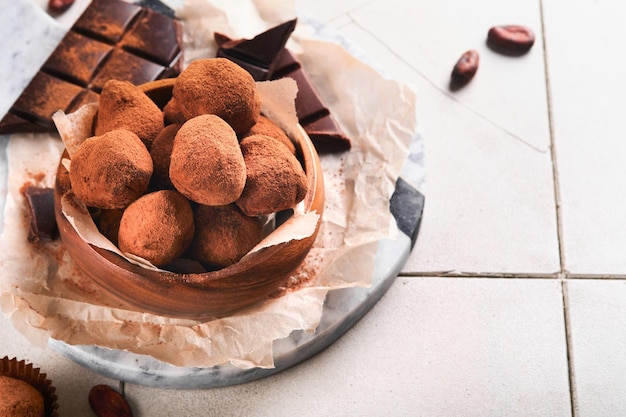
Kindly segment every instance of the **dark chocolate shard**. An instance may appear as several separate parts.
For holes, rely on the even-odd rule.
[[[137,85],[163,78],[177,76],[182,68],[182,28],[179,21],[150,8],[120,0],[93,0],[81,15],[0,122],[0,134],[23,132],[38,132],[55,130],[51,116],[58,110],[72,112],[84,104],[97,101],[103,85],[110,79],[125,80]]]
[[[319,153],[342,152],[351,149],[351,141],[345,134],[320,96],[301,65],[290,51],[285,49],[281,55],[271,79],[289,77],[295,80],[298,87],[298,91],[295,101],[296,112],[300,123],[311,139]]]
[[[217,53],[217,57],[227,58],[245,68],[252,74],[254,79],[258,81],[268,80],[273,72],[276,62],[283,50],[291,34],[296,27],[297,19],[293,19],[277,26],[273,27],[249,40],[245,39],[234,40],[230,40],[225,36],[221,34],[215,34],[215,40],[220,46]]]
[[[277,30],[281,25],[267,31],[250,40],[233,40],[221,33],[215,33],[214,38],[219,47],[216,56],[230,59],[248,71],[256,81],[273,80],[289,77],[296,81],[298,88],[295,104],[297,115],[300,123],[311,139],[319,153],[343,152],[351,149],[351,141],[345,134],[320,96],[299,62],[291,52],[286,48],[277,51],[276,47],[281,41],[284,46],[291,31]],[[265,43],[273,45],[273,55],[268,52],[272,49],[267,47]],[[262,60],[258,57],[262,57],[263,64],[258,64]]]
[[[30,224],[28,236],[28,241],[32,243],[43,242],[48,242],[54,240],[58,234],[58,230],[55,217],[54,206],[54,188],[42,188],[33,186],[29,186],[23,191],[25,196],[30,217]]]

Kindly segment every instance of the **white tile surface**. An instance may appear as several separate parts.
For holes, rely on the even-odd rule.
[[[570,416],[570,405],[560,283],[556,280],[521,280],[430,278],[399,278],[392,288],[365,318],[336,343],[312,359],[270,378],[238,386],[202,391],[170,391],[127,385],[125,390],[137,407],[139,416],[165,415],[210,416],[433,416]]]
[[[575,404],[577,417],[613,416],[626,416],[626,327],[623,322],[626,315],[626,280],[571,280],[567,282],[566,292],[569,306],[571,349],[573,361],[573,372],[575,383]]]
[[[500,56],[485,47],[486,30],[495,22],[508,21],[507,14],[493,2],[483,1],[460,6],[433,4],[426,15],[424,2],[371,2],[351,13],[352,22],[338,24],[338,30],[361,47],[393,77],[417,86],[419,94],[418,116],[425,142],[427,174],[425,213],[416,249],[402,272],[518,273],[522,272],[554,274],[560,269],[545,86],[540,35],[536,47],[526,56],[514,58]],[[465,89],[451,94],[448,89],[449,75],[452,67],[465,48],[475,48],[481,51],[482,60],[478,75]],[[531,26],[540,27],[535,2],[522,2],[508,16],[518,15]],[[487,18],[477,11],[495,7],[499,13]],[[394,24],[380,20],[380,16],[393,16]],[[404,6],[403,13],[388,12],[400,8]]]
[[[47,374],[47,378],[52,381],[59,399],[59,415],[63,417],[84,416],[92,415],[88,402],[88,393],[92,386],[99,384],[107,384],[117,389],[120,382],[99,376],[83,368],[48,348],[40,348],[33,345],[20,333],[15,329],[10,320],[0,311],[0,357],[6,356],[20,360],[24,360],[28,363],[32,363],[35,368],[40,368],[40,372]]]
[[[626,274],[626,258],[622,250],[626,245],[626,217],[624,213],[626,181],[626,144],[623,127],[626,86],[622,81],[624,65],[622,19],[626,12],[626,3],[619,1],[591,2],[565,2],[549,0],[544,2],[550,84],[553,98],[554,136],[557,153],[561,195],[563,232],[566,269],[575,274]]]

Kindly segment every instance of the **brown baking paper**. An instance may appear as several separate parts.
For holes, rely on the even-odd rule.
[[[149,355],[172,365],[206,367],[228,363],[243,368],[256,367],[273,368],[272,343],[296,330],[314,331],[321,318],[324,300],[328,291],[341,288],[370,285],[378,240],[395,237],[397,230],[389,209],[389,200],[408,151],[410,138],[416,130],[415,93],[410,87],[385,78],[335,44],[301,35],[307,28],[301,27],[290,42],[329,107],[353,142],[353,150],[337,155],[326,155],[321,158],[325,181],[326,201],[320,231],[313,247],[302,265],[290,278],[281,295],[227,317],[203,322],[159,316],[136,311],[103,294],[100,288],[77,269],[60,241],[34,246],[27,241],[28,215],[21,190],[25,184],[53,186],[56,169],[64,146],[57,134],[13,135],[8,146],[8,181],[3,233],[0,239],[0,306],[16,328],[35,344],[45,346],[50,337],[71,344],[96,345]],[[275,13],[261,7],[266,2],[238,1],[236,11],[218,7],[202,0],[189,0],[178,13],[183,19],[189,60],[216,53],[211,32],[198,22],[217,19],[220,23],[219,30],[234,36],[251,36],[277,23],[263,20],[276,18]]]

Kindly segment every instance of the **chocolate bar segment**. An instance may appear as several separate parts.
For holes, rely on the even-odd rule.
[[[311,139],[319,153],[342,152],[351,149],[351,141],[345,134],[317,92],[301,65],[290,51],[285,48],[270,79],[277,79],[285,77],[289,77],[295,80],[298,86],[298,91],[295,101],[296,112],[300,123]]]
[[[258,81],[279,79],[285,77],[290,77],[296,81],[298,88],[295,104],[297,115],[300,123],[311,139],[319,153],[342,152],[351,149],[351,142],[334,118],[303,69],[300,63],[290,51],[284,46],[293,28],[287,32],[285,28],[287,24],[296,24],[294,20],[270,29],[250,40],[233,40],[220,33],[215,33],[215,40],[219,47],[216,56],[230,59],[245,69]]]
[[[238,40],[231,40],[223,34],[215,33],[215,39],[220,47],[217,53],[217,57],[222,57],[227,58],[243,67],[250,72],[254,79],[258,81],[268,80],[273,72],[277,61],[297,23],[297,19],[293,19],[266,31],[249,40],[242,39]]]
[[[97,101],[103,85],[110,79],[125,80],[137,85],[163,78],[177,76],[182,67],[182,29],[178,21],[156,11],[120,0],[93,0],[62,40],[0,123],[0,134],[23,132],[37,132],[54,130],[54,126],[51,117],[57,110],[72,112],[84,104]]]
[[[23,191],[25,196],[30,217],[30,226],[28,236],[28,241],[32,243],[41,242],[46,242],[54,240],[57,236],[58,232],[55,216],[54,207],[54,188],[42,188],[30,186]]]

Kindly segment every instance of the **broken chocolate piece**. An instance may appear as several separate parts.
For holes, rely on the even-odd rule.
[[[230,40],[224,35],[216,33],[214,38],[220,47],[217,53],[217,57],[227,58],[245,68],[253,77],[257,81],[261,81],[268,80],[273,72],[277,60],[281,54],[289,37],[295,28],[298,19],[293,19],[266,31],[249,40],[242,39],[238,40]]]
[[[25,189],[24,194],[27,204],[30,217],[30,226],[28,236],[28,241],[32,243],[43,242],[48,242],[54,240],[58,233],[54,209],[54,188],[43,188],[30,186]]]
[[[233,40],[221,33],[216,33],[214,37],[219,47],[217,55],[234,61],[245,69],[258,81],[279,79],[285,77],[290,77],[296,81],[298,88],[295,105],[299,122],[311,139],[319,153],[343,152],[351,149],[351,142],[332,115],[303,69],[300,63],[290,51],[284,47],[280,50],[268,48],[266,44],[277,45],[281,42],[285,45],[288,36],[293,29],[287,33],[282,24],[267,31],[250,40]],[[270,51],[274,50],[273,57]]]
[[[128,81],[137,85],[163,78],[176,76],[182,70],[182,29],[178,21],[151,9],[121,0],[93,0],[62,40],[4,117],[0,122],[0,134],[23,132],[37,132],[54,130],[51,115],[58,110],[72,112],[84,104],[96,101],[103,86],[110,79]]]

